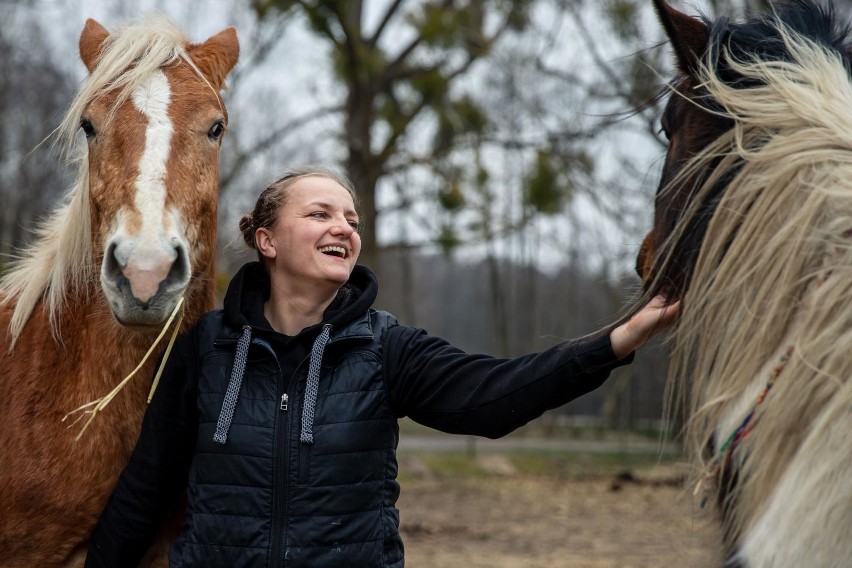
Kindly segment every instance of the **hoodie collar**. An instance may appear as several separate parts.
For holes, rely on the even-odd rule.
[[[364,267],[356,266],[351,278],[341,289],[324,314],[322,329],[313,343],[305,389],[301,421],[300,441],[305,444],[314,444],[313,428],[321,366],[326,345],[331,341],[359,337],[373,337],[368,310],[376,296],[377,286],[375,275]],[[227,444],[228,435],[239,399],[241,386],[244,376],[254,325],[258,331],[266,329],[272,333],[263,315],[263,304],[269,295],[269,280],[265,270],[256,262],[245,265],[233,279],[225,299],[225,317],[231,325],[237,325],[242,331],[237,344],[234,363],[226,390],[213,438],[217,444]],[[331,332],[335,325],[342,327],[342,332],[332,339]]]
[[[270,293],[270,280],[267,272],[259,261],[246,263],[231,280],[223,303],[225,319],[229,326],[238,329],[250,325],[255,331],[274,333],[262,312]],[[332,325],[335,330],[340,329],[346,324],[359,321],[358,329],[364,325],[363,318],[377,297],[378,283],[375,275],[368,267],[356,265],[348,281],[341,288],[335,298],[325,311],[322,323]],[[353,329],[347,330],[346,335],[356,332],[355,335],[364,335]]]

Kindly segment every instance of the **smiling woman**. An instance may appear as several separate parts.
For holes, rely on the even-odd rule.
[[[355,208],[355,194],[349,181],[329,170],[314,168],[295,169],[265,190],[252,214],[246,215],[241,222],[244,239],[249,246],[258,250],[258,257],[270,275],[274,290],[265,309],[265,315],[275,330],[290,335],[295,335],[322,313],[339,288],[348,280],[361,250],[361,240],[358,232],[358,214]],[[287,308],[278,304],[294,298],[312,296],[317,299],[312,302],[320,314],[309,314],[307,322],[295,314],[286,314]]]
[[[239,224],[247,244],[258,251],[258,261],[245,265],[231,281],[222,310],[211,312],[188,334],[178,339],[148,412],[135,452],[97,526],[86,566],[134,566],[181,489],[187,487],[188,510],[184,532],[171,551],[171,566],[219,566],[402,567],[404,553],[399,530],[397,466],[398,420],[405,416],[444,432],[500,437],[551,409],[598,387],[615,367],[628,363],[630,352],[670,323],[677,309],[657,301],[615,329],[510,360],[467,354],[422,330],[400,325],[392,315],[372,308],[379,287],[371,270],[356,264],[361,248],[354,191],[349,181],[324,167],[295,168],[261,193],[254,210]]]

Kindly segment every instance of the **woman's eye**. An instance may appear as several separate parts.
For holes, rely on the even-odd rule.
[[[350,226],[355,230],[357,231],[359,228],[359,222],[357,221],[349,221]]]
[[[316,218],[324,218],[326,217],[326,213],[324,212],[313,212],[315,213],[311,213],[310,216]]]

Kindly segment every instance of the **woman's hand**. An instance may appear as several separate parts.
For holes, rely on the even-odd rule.
[[[666,297],[660,295],[655,297],[625,323],[613,329],[610,335],[611,342],[614,353],[619,359],[623,359],[641,346],[653,336],[671,327],[676,319],[679,312],[679,301],[668,305]]]

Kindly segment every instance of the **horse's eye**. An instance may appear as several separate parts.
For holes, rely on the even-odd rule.
[[[223,134],[225,130],[225,126],[222,121],[218,121],[208,130],[208,137],[213,141],[218,140]]]
[[[667,141],[671,142],[671,132],[667,127],[665,121],[661,121],[660,126],[658,133],[663,135]]]
[[[91,122],[87,118],[82,118],[80,124],[80,126],[84,133],[87,139],[90,140],[94,138],[96,134],[95,130]]]

